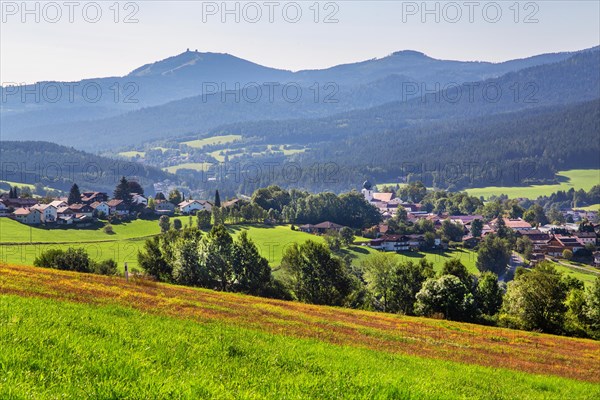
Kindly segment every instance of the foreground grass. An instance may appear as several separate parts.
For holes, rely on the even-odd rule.
[[[483,196],[486,199],[493,195],[497,195],[505,194],[510,198],[518,198],[525,197],[531,199],[536,199],[540,196],[547,196],[560,190],[567,191],[572,188],[576,190],[582,189],[588,191],[595,185],[600,185],[600,170],[596,169],[590,170],[573,170],[561,171],[556,174],[561,183],[552,185],[541,185],[506,187],[499,187],[493,186],[482,188],[467,189],[466,191],[469,195],[477,197]]]
[[[339,399],[427,398],[444,399],[467,398],[495,399],[506,398],[597,398],[600,394],[599,385],[567,379],[395,354],[345,346],[338,346],[309,339],[297,339],[219,323],[203,323],[149,315],[121,306],[93,306],[42,299],[2,296],[0,300],[0,340],[3,350],[0,354],[0,363],[3,372],[0,384],[0,398],[125,398],[140,399],[163,398],[234,398]]]
[[[133,280],[129,283],[120,278],[83,274],[30,267],[0,266],[0,294],[82,303],[98,306],[123,306],[157,315],[189,320],[207,324],[224,324],[228,326],[292,338],[288,342],[293,344],[295,339],[306,339],[379,352],[378,359],[399,355],[432,359],[562,377],[600,383],[600,342],[429,319],[409,317],[281,301]],[[136,342],[138,336],[119,337],[124,348]],[[98,340],[105,338],[105,332],[101,329],[96,331]],[[509,384],[518,386],[525,378],[521,377]],[[426,370],[416,374],[429,377],[432,371]],[[172,337],[172,329],[164,329],[164,335]],[[85,361],[94,357],[96,353],[80,358]],[[203,335],[194,335],[198,341],[204,340]],[[469,381],[469,385],[478,385],[477,381]],[[28,313],[16,313],[24,316]]]

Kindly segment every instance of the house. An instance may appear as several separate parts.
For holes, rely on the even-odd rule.
[[[57,216],[57,208],[50,204],[38,204],[34,206],[29,209],[36,209],[40,211],[41,213],[41,222],[46,223],[52,223],[56,222]]]
[[[159,215],[173,215],[175,210],[175,205],[172,203],[166,200],[156,200],[155,203],[155,213]]]
[[[406,251],[417,250],[424,244],[424,237],[421,235],[383,235],[382,237],[371,240],[368,245],[373,248],[384,251]]]
[[[144,196],[140,194],[135,193],[133,194],[132,195],[132,204],[138,205],[142,205],[147,206],[148,204],[148,199]]]
[[[204,205],[206,205],[207,201],[193,200],[188,200],[182,202],[178,204],[179,209],[181,213],[187,215],[191,214],[195,214],[197,211],[202,210],[209,209]]]
[[[108,197],[107,193],[101,192],[85,192],[81,194],[81,201],[82,203],[90,205],[95,202],[104,202],[108,201]]]
[[[104,201],[100,202],[95,202],[89,205],[94,210],[93,215],[97,217],[101,213],[103,213],[107,217],[110,213],[110,207],[107,202]]]
[[[38,200],[33,198],[9,198],[7,197],[3,199],[3,203],[4,203],[6,207],[14,209],[23,208],[28,208],[38,204]]]
[[[593,262],[595,267],[600,267],[600,251],[597,251],[593,253],[594,260]]]
[[[121,216],[130,214],[129,213],[129,206],[122,201],[124,200],[113,199],[107,202],[108,207],[109,206],[111,215],[114,214]]]
[[[597,241],[597,236],[595,232],[575,232],[574,231],[573,236],[577,237],[579,240],[585,244],[591,244],[595,246]]]
[[[375,192],[373,193],[372,194],[372,199],[376,201],[387,203],[391,201],[391,200],[395,198],[395,194],[394,193],[380,192]]]
[[[545,232],[541,232],[540,230],[536,229],[530,230],[517,230],[517,235],[522,237],[526,237],[530,239],[533,245],[533,251],[536,253],[545,253],[551,238],[551,235]]]
[[[72,204],[68,207],[76,214],[80,214],[85,215],[90,218],[94,217],[93,216],[94,210],[90,205],[78,203],[79,204]]]
[[[10,208],[2,201],[0,201],[0,216],[8,216],[10,213]]]
[[[51,202],[48,204],[54,207],[58,210],[59,208],[66,207],[68,206],[67,202],[66,202],[62,200],[55,200]]]
[[[514,230],[529,230],[533,229],[532,225],[521,218],[512,219],[510,218],[503,218],[504,222],[506,226],[507,227]],[[490,222],[492,226],[494,226],[497,230],[497,219],[494,220]]]
[[[556,257],[562,257],[563,251],[568,249],[574,253],[579,250],[584,248],[584,245],[578,238],[564,235],[553,235],[546,247],[546,253],[551,256]]]
[[[303,232],[317,234],[323,234],[330,230],[340,231],[344,226],[328,221],[326,221],[315,225],[311,224],[307,224],[299,226],[299,230]]]
[[[74,215],[76,213],[67,206],[62,206],[64,207],[59,207],[57,210],[57,218],[60,218],[66,216]]]
[[[30,225],[39,224],[41,223],[41,214],[40,210],[36,209],[24,208],[19,208],[12,213],[13,217],[19,222]]]

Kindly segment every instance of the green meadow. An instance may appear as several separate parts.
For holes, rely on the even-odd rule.
[[[0,218],[0,261],[20,265],[33,265],[33,261],[43,251],[50,249],[66,249],[70,247],[85,248],[93,259],[99,261],[110,258],[114,259],[122,270],[125,261],[131,267],[137,267],[137,251],[143,248],[145,239],[160,233],[158,221],[138,220],[127,223],[113,225],[114,234],[105,234],[100,225],[90,229],[49,229],[41,227],[31,227],[7,218]],[[242,231],[247,231],[249,236],[256,244],[262,256],[268,260],[271,266],[275,268],[279,266],[285,249],[294,243],[302,243],[310,239],[324,243],[324,237],[310,234],[291,229],[290,225],[265,226],[261,225],[232,225],[227,227],[234,238]],[[478,274],[475,264],[476,260],[476,253],[467,249],[458,249],[453,251],[413,252],[401,253],[396,256],[405,261],[411,260],[417,263],[422,257],[433,263],[435,271],[441,271],[444,263],[453,258],[459,258],[472,273]],[[368,256],[378,252],[366,246],[356,244],[341,250],[339,255],[350,257],[353,263],[360,263]],[[177,217],[185,227],[191,222],[188,216]],[[356,238],[357,242],[369,240],[364,238]],[[192,225],[197,222],[192,217]]]
[[[576,190],[582,189],[588,192],[594,185],[600,185],[600,170],[594,169],[592,170],[570,170],[558,172],[557,177],[560,183],[549,185],[539,185],[507,187],[497,187],[493,186],[482,188],[467,189],[466,192],[470,195],[478,197],[482,196],[486,199],[494,195],[496,196],[504,194],[511,198],[527,197],[525,198],[535,199],[540,196],[547,196],[557,191],[567,191],[572,188]]]
[[[184,142],[182,144],[195,148],[203,148],[204,146],[222,144],[230,143],[240,139],[243,137],[240,135],[225,135],[221,136],[216,136],[208,138],[201,139]]]
[[[560,399],[592,399],[600,397],[600,385],[564,378],[400,354],[273,334],[214,321],[201,322],[154,315],[115,305],[94,305],[46,299],[0,295],[0,364],[2,372],[0,379],[0,399],[118,399],[333,399]]]
[[[208,163],[184,163],[180,164],[163,168],[163,170],[168,172],[171,173],[176,173],[178,170],[183,169],[188,169],[196,171],[208,171],[212,164]]]

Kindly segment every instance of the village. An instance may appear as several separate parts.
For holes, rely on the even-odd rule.
[[[591,264],[600,268],[600,251],[597,251],[600,226],[597,212],[580,210],[563,210],[571,222],[559,225],[551,224],[535,226],[521,218],[502,218],[501,224],[497,217],[488,221],[483,215],[452,215],[448,213],[427,212],[419,202],[405,201],[392,192],[378,192],[369,182],[365,182],[361,191],[365,201],[377,209],[381,216],[381,223],[355,233],[370,240],[358,243],[381,251],[392,252],[402,252],[439,249],[447,250],[450,245],[473,249],[488,235],[495,234],[501,226],[508,228],[519,238],[526,238],[530,241],[532,248],[528,257],[532,265],[548,257],[555,260],[580,254],[586,251],[592,254]],[[80,193],[77,202],[72,196],[49,199],[15,196],[17,189],[0,195],[0,217],[11,218],[23,224],[42,226],[47,228],[58,227],[86,228],[103,221],[130,221],[138,218],[151,219],[163,216],[194,215],[203,210],[212,212],[215,201],[186,199],[177,191],[171,192],[168,200],[161,192],[153,197],[134,192],[140,189],[135,181],[130,181],[131,190],[117,198],[111,198],[107,193],[87,191]],[[346,226],[330,221],[325,221],[314,224],[300,224],[297,229],[310,234],[327,235],[340,232]],[[402,234],[394,231],[393,227],[400,209],[404,214],[401,219],[413,225],[423,220],[432,227],[431,232]],[[219,204],[219,208],[238,214],[243,207],[250,207],[251,199],[245,195]],[[450,240],[439,234],[445,221],[450,222],[456,233]],[[283,222],[265,212],[264,217],[254,220],[270,224]],[[581,230],[581,221],[587,221],[587,229]]]

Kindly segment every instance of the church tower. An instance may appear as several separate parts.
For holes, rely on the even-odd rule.
[[[361,191],[363,195],[368,202],[371,202],[373,198],[373,194],[372,185],[367,179],[363,184],[363,188]]]

